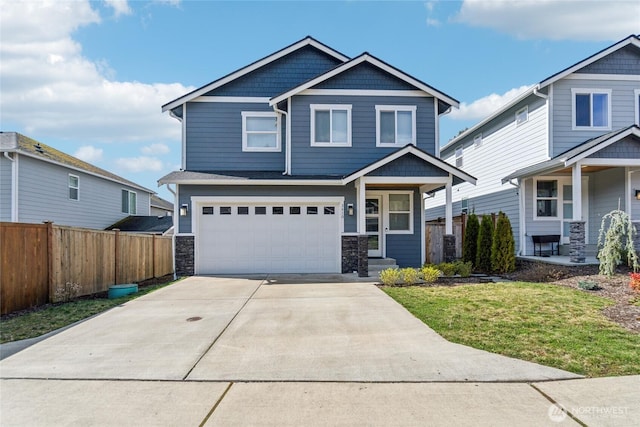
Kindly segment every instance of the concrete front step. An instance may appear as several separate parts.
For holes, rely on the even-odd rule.
[[[392,258],[369,258],[369,262],[368,269],[370,277],[379,277],[380,271],[390,268],[398,268],[400,267],[396,264],[396,260]]]

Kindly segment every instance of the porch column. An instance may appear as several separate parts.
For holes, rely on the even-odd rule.
[[[366,234],[366,213],[365,209],[366,201],[366,190],[365,183],[363,179],[357,179],[355,184],[357,192],[357,232],[362,235]]]
[[[585,263],[585,235],[586,231],[585,226],[585,221],[582,220],[582,188],[581,163],[578,162],[572,166],[572,200],[573,214],[569,232],[570,246],[570,261],[576,263]]]
[[[453,235],[453,220],[452,197],[452,179],[450,175],[448,183],[446,183],[445,190],[446,199],[445,204],[445,234],[449,235]]]

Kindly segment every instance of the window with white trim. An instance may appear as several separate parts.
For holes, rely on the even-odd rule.
[[[413,233],[413,200],[411,192],[393,192],[388,194],[388,233],[394,233],[398,234],[405,233]]]
[[[558,180],[536,180],[535,183],[536,188],[535,197],[535,212],[534,214],[535,218],[554,219],[558,219]]]
[[[468,214],[468,199],[467,197],[463,197],[461,200],[461,213],[466,214]]]
[[[526,106],[518,110],[515,114],[515,120],[516,126],[518,126],[528,121],[528,106]]]
[[[338,147],[347,147],[351,146],[351,105],[341,104],[334,105],[318,104],[311,104],[310,130],[311,134],[311,146]]]
[[[121,192],[122,206],[122,212],[131,215],[135,215],[137,212],[137,196],[135,192],[124,189],[123,188]]]
[[[416,106],[403,106],[381,105],[376,105],[376,146],[403,146],[409,144],[416,145]]]
[[[573,130],[611,130],[611,90],[607,89],[581,89],[574,88],[572,91],[572,108]]]
[[[640,89],[636,89],[634,92],[635,98],[635,124],[640,126]]]
[[[280,136],[280,121],[278,115],[273,112],[242,112],[242,147],[243,151],[267,152],[277,152],[281,151]]]
[[[475,135],[473,140],[474,146],[476,148],[481,146],[482,145],[483,139],[482,133],[478,133],[480,134]]]
[[[72,200],[79,200],[79,177],[75,175],[69,174],[68,177],[69,199]]]
[[[455,150],[455,166],[459,168],[463,166],[463,147],[460,147]]]

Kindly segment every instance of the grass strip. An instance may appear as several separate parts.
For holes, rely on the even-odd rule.
[[[614,301],[573,289],[550,284],[513,282],[449,287],[382,287],[384,291],[426,324],[448,340],[480,349],[565,370],[592,377],[640,374],[640,365],[637,358],[640,353],[640,335],[630,332],[609,320],[602,314],[602,310]]]

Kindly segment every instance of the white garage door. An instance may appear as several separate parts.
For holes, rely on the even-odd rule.
[[[253,202],[200,201],[196,202],[196,274],[289,273],[333,273],[341,271],[340,242],[342,216],[341,204],[342,198],[278,202],[271,200]]]

